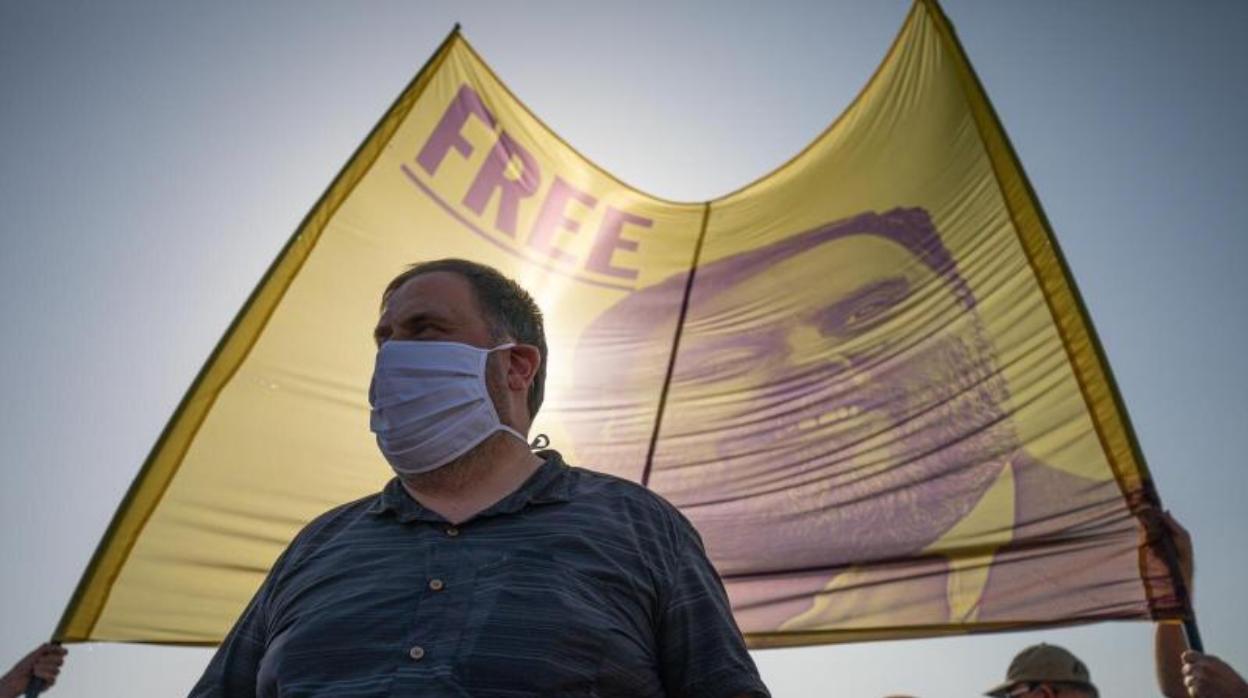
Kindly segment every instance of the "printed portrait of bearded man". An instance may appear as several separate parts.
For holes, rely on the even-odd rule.
[[[697,527],[728,588],[741,629],[763,640],[770,631],[797,634],[828,629],[923,627],[937,630],[966,622],[1005,623],[1071,614],[1114,615],[1121,612],[1092,596],[1063,594],[1065,582],[1106,588],[1139,580],[1128,550],[1110,560],[1084,538],[1104,534],[1106,521],[1121,513],[1121,496],[1114,480],[1093,479],[1039,462],[1019,443],[1008,386],[975,297],[924,209],[898,209],[840,219],[766,246],[704,263],[696,271],[652,462],[645,466],[687,277],[684,273],[632,293],[594,320],[576,344],[571,394],[558,411],[585,465],[641,481],[679,507]],[[1008,322],[1010,307],[992,308]]]

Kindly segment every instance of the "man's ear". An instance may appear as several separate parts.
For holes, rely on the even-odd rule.
[[[527,390],[537,375],[541,360],[540,352],[537,347],[525,344],[517,344],[510,349],[511,359],[507,373],[507,383],[509,390]]]

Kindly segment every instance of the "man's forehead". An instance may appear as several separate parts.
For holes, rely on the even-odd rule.
[[[412,276],[386,296],[383,302],[382,315],[397,313],[407,314],[417,312],[450,316],[467,313],[476,314],[476,298],[470,282],[462,276],[453,272],[443,271],[433,271]]]
[[[716,289],[724,289],[754,276],[772,274],[779,264],[809,256],[811,252],[829,249],[829,244],[857,240],[876,247],[877,251],[893,248],[916,264],[926,266],[944,280],[966,309],[975,308],[975,299],[925,210],[916,209],[895,209],[884,214],[869,213],[824,225],[753,251],[746,252],[711,263],[698,271],[698,282]],[[862,265],[866,260],[854,256],[853,263]],[[812,272],[821,273],[819,265],[811,264]]]

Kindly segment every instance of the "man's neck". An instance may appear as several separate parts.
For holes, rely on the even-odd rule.
[[[402,478],[403,487],[422,506],[435,512],[452,523],[462,523],[516,491],[542,464],[543,460],[534,454],[520,440],[509,434],[498,432],[455,461],[427,473]]]

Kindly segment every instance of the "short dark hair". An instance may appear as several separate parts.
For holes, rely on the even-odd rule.
[[[494,340],[501,342],[509,338],[538,348],[540,359],[537,373],[526,397],[530,420],[536,415],[543,401],[547,361],[547,347],[541,310],[528,292],[516,282],[490,266],[458,258],[446,258],[413,264],[389,282],[382,296],[383,307],[390,295],[410,279],[419,275],[442,271],[455,273],[466,279],[473,288],[477,302]]]

